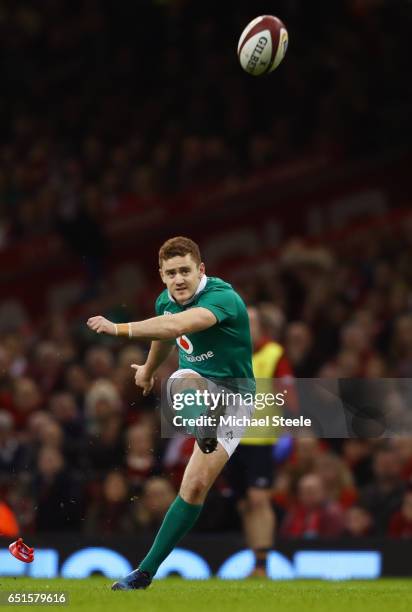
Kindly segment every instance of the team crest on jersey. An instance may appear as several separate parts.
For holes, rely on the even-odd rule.
[[[180,348],[185,352],[188,354],[192,354],[194,349],[193,345],[189,339],[186,335],[182,335],[176,339],[176,342],[179,347]]]

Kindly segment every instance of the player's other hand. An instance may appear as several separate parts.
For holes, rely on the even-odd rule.
[[[88,319],[87,324],[90,329],[98,333],[105,333],[111,335],[116,335],[116,329],[115,324],[110,321],[102,316],[95,316]]]
[[[143,395],[146,396],[149,394],[153,387],[154,383],[154,377],[149,373],[144,365],[131,364],[131,368],[135,370],[135,384],[143,390]]]

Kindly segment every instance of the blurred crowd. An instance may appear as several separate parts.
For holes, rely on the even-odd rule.
[[[407,147],[411,87],[408,72],[409,33],[412,19],[411,4],[400,0],[349,0],[324,4],[293,0],[279,0],[273,8],[290,29],[290,46],[285,64],[268,79],[253,79],[241,71],[235,51],[240,32],[255,15],[267,12],[267,2],[239,0],[222,3],[203,3],[190,0],[142,0],[117,4],[101,0],[45,0],[40,2],[0,0],[0,44],[3,87],[0,111],[3,118],[0,148],[0,248],[17,239],[56,230],[84,250],[88,241],[79,236],[79,228],[109,215],[156,206],[158,200],[214,184],[241,182],[247,173],[299,157],[317,154],[347,159]],[[102,248],[98,236],[96,249]],[[77,236],[72,231],[75,220]]]
[[[344,2],[310,3],[300,0],[278,0],[276,10],[289,28],[291,42],[286,63],[269,79],[252,79],[237,66],[236,45],[240,32],[255,15],[267,12],[267,2],[245,2],[205,3],[183,0],[110,3],[103,0],[27,0],[22,3],[0,0],[0,43],[3,86],[0,110],[5,120],[0,147],[0,249],[20,239],[56,231],[94,265],[108,248],[100,224],[105,215],[151,210],[179,194],[218,183],[230,183],[278,163],[317,153],[349,160],[406,146],[410,117],[409,40],[411,5],[400,0],[348,0]],[[175,355],[161,368],[153,395],[143,398],[134,385],[131,363],[143,363],[147,347],[138,343],[94,336],[84,325],[89,315],[110,313],[121,298],[103,295],[83,299],[83,319],[59,310],[33,322],[22,304],[11,312],[0,309],[0,532],[9,536],[58,530],[117,535],[156,530],[176,493],[193,445],[191,438],[161,439],[159,432],[158,402],[161,381],[177,367]],[[285,245],[270,270],[236,284],[246,302],[257,306],[272,339],[282,342],[296,377],[412,377],[412,268],[410,261],[412,228],[405,224],[395,235],[390,228],[354,234],[322,249],[295,242]],[[295,440],[286,458],[273,453],[274,484],[272,494],[281,538],[383,535],[412,538],[412,440],[408,438],[363,440],[318,440],[309,437]],[[202,531],[242,528],[229,478],[223,473],[211,492],[196,529]],[[131,319],[142,315],[142,305],[129,305]]]
[[[194,443],[190,438],[161,439],[158,407],[162,381],[177,367],[175,354],[160,368],[154,392],[145,399],[135,387],[131,363],[143,363],[147,347],[128,340],[96,336],[86,328],[85,320],[55,313],[34,326],[28,317],[18,326],[2,321],[0,346],[0,495],[14,511],[22,531],[79,530],[89,533],[132,533],[157,527],[176,492]],[[330,247],[307,246],[298,242],[287,243],[275,261],[270,275],[255,276],[237,286],[247,303],[256,305],[269,337],[282,343],[296,377],[369,378],[412,377],[412,317],[410,249],[412,232],[406,223],[396,233],[392,228],[354,233]],[[412,538],[412,438],[318,440],[309,437],[295,440],[287,456],[281,457],[274,449],[273,466],[275,477],[272,498],[277,512],[281,537],[315,537],[383,535]],[[211,491],[197,528],[202,531],[240,528],[236,499],[229,479],[224,473]]]

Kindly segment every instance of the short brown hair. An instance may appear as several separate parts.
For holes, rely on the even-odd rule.
[[[159,267],[162,267],[162,262],[177,256],[183,256],[190,254],[198,266],[201,262],[201,258],[199,246],[195,242],[188,238],[180,236],[167,240],[161,247],[159,251]]]

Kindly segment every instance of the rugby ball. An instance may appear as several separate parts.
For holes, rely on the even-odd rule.
[[[250,22],[244,30],[240,38],[238,46],[238,55],[241,66],[248,73],[254,76],[258,76],[269,73],[277,68],[285,56],[287,50],[289,37],[286,27],[280,19],[274,16],[264,15],[257,18]]]

